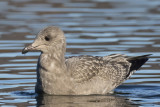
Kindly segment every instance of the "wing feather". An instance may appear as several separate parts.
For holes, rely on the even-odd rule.
[[[85,56],[73,57],[69,58],[66,60],[67,68],[71,68],[67,70],[72,73],[71,74],[71,75],[74,80],[75,78],[75,81],[80,82],[88,81],[94,77],[98,76],[99,77],[107,81],[110,81],[114,83],[114,84],[118,84],[122,82],[127,74],[128,74],[129,70],[130,64],[126,59],[124,56],[125,55],[112,55],[103,57]]]

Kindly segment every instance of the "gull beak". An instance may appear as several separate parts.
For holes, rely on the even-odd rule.
[[[32,45],[27,46],[22,50],[22,54],[25,54],[30,51],[39,51],[38,48],[38,46],[34,43],[30,44]]]
[[[30,51],[33,52],[37,51],[35,52],[39,51],[38,52],[40,51],[41,53],[41,46],[44,45],[40,43],[42,42],[38,40],[35,40],[33,43],[27,46],[22,50],[22,54],[25,54]]]
[[[26,47],[22,50],[22,54],[26,54],[28,52],[33,50],[35,48],[31,45],[30,45]]]
[[[22,51],[22,54],[24,54],[28,52],[28,50],[26,46]]]

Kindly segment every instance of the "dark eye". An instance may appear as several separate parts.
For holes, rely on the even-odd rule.
[[[48,41],[50,40],[49,36],[45,36],[45,40]]]

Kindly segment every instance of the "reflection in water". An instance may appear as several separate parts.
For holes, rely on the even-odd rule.
[[[132,103],[128,101],[129,100],[122,98],[124,97],[108,96],[95,96],[97,95],[89,96],[52,96],[46,95],[42,96],[38,96],[37,99],[38,104],[36,105],[39,107],[139,107],[135,105],[130,104]]]

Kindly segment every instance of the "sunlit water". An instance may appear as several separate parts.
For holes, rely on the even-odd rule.
[[[0,105],[4,107],[26,106],[63,107],[72,107],[70,106],[79,107],[109,107],[150,106],[160,106],[160,32],[160,4],[159,0],[36,0],[1,0],[0,3],[0,73]],[[21,55],[21,51],[25,45],[32,42],[39,30],[50,25],[55,25],[60,27],[64,30],[67,41],[67,49],[66,56],[89,55],[103,56],[115,53],[128,54],[126,55],[134,56],[146,54],[153,54],[148,62],[127,81],[115,90],[114,94],[107,96],[46,96],[48,95],[40,96],[36,96],[34,92],[34,88],[36,80],[36,65],[37,59],[40,53],[36,52],[32,52],[25,55]]]

